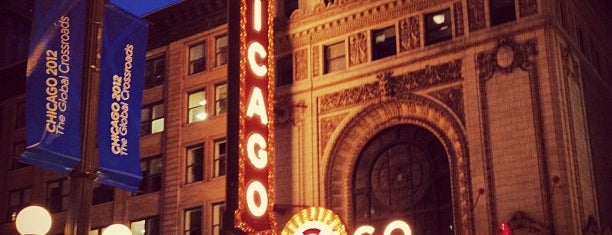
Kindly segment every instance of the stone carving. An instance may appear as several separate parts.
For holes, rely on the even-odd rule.
[[[570,47],[568,46],[564,46],[561,48],[562,64],[562,68],[564,76],[567,77],[572,78],[571,80],[575,82],[578,82],[579,70],[579,66],[578,61],[571,51],[572,51]]]
[[[463,6],[462,2],[455,2],[454,5],[453,10],[454,8],[455,26],[455,36],[460,36],[464,35],[464,22],[462,4]]]
[[[399,22],[400,32],[400,52],[402,52],[417,48],[421,46],[420,39],[420,27],[419,18],[421,18],[417,16],[413,16],[406,19],[404,19]]]
[[[517,43],[512,37],[503,37],[498,40],[496,47],[493,50],[479,53],[476,58],[479,71],[479,75],[480,79],[487,80],[496,72],[500,72],[506,74],[512,72],[515,68],[520,68],[525,71],[530,71],[536,64],[529,58],[538,54],[535,38],[528,40],[521,44]]]
[[[461,119],[462,123],[465,123],[465,118],[463,102],[463,90],[461,86],[452,87],[431,93],[430,95],[441,101],[451,109],[452,109],[455,114]]]
[[[331,110],[364,102],[379,98],[401,96],[408,94],[414,90],[459,80],[462,79],[461,74],[461,60],[456,60],[433,66],[427,66],[423,69],[418,70],[394,77],[389,71],[376,75],[379,81],[348,89],[334,93],[328,94],[320,98],[320,112],[324,113]]]
[[[344,113],[342,114],[341,114],[329,117],[321,118],[320,123],[320,133],[321,131],[320,143],[319,145],[322,149],[326,147],[331,136],[334,131],[338,127],[341,122],[347,115],[348,114]]]
[[[313,46],[312,51],[312,71],[313,77],[315,77],[319,76],[320,72],[320,52],[319,45],[315,45],[317,46]]]
[[[545,226],[541,223],[532,218],[526,213],[522,211],[518,211],[514,213],[514,214],[508,222],[508,224],[514,231],[519,230],[525,229],[531,233],[545,234],[544,232],[546,231]]]
[[[485,19],[485,13],[484,4],[483,0],[468,0],[468,23],[469,31],[471,32],[479,30],[485,28],[486,24]]]
[[[289,96],[283,96],[285,97],[276,98],[274,103],[275,107],[274,111],[275,117],[275,125],[280,126],[291,124],[291,125],[298,126],[303,124],[304,116],[304,110],[307,106],[304,101],[293,102]]]
[[[295,75],[295,79],[296,81],[303,80],[307,78],[308,78],[308,69],[307,71],[308,65],[308,58],[307,49],[300,49],[302,50],[297,50],[294,55],[295,67],[296,68]]]
[[[537,6],[537,0],[520,0],[519,3],[519,7],[520,17],[524,17],[532,15],[537,14],[538,9]]]
[[[351,66],[361,64],[367,62],[367,39],[365,32],[359,32],[361,33],[354,34],[349,37],[349,66]]]

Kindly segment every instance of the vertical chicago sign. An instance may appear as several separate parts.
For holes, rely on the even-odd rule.
[[[249,234],[271,234],[275,232],[275,223],[273,209],[274,176],[273,171],[274,144],[273,115],[274,72],[272,15],[274,5],[273,1],[261,0],[240,0],[240,46],[239,137],[239,146],[238,199],[238,206],[235,216],[236,227]]]

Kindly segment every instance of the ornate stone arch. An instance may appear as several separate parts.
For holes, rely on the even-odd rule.
[[[443,145],[449,159],[450,170],[454,225],[461,234],[473,234],[473,220],[469,171],[467,141],[463,127],[458,119],[441,105],[430,99],[416,94],[405,94],[374,103],[358,112],[339,130],[328,151],[323,154],[328,161],[326,167],[325,192],[326,206],[336,212],[350,226],[352,216],[351,191],[352,173],[361,150],[370,139],[383,129],[400,124],[412,124],[426,129],[436,136]]]

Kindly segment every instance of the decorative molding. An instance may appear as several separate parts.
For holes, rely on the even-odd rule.
[[[278,127],[288,125],[299,126],[303,125],[304,119],[304,109],[308,107],[303,100],[293,102],[290,96],[281,97],[275,98],[274,109],[275,116],[275,120],[274,124]]]
[[[349,66],[353,66],[367,62],[367,38],[365,32],[360,32],[349,36]]]
[[[361,85],[362,86],[347,89],[334,93],[324,95],[320,98],[319,113],[324,113],[337,108],[349,106],[383,97],[401,96],[410,93],[414,90],[446,83],[461,80],[461,59],[448,62],[432,66],[427,66],[423,69],[417,70],[403,75],[393,76],[389,71],[379,74],[377,77],[379,81]]]
[[[414,49],[421,47],[420,36],[421,35],[420,30],[420,18],[422,17],[416,16],[412,16],[406,19],[400,20],[399,24],[400,38],[400,52],[402,52]]]
[[[320,63],[321,65],[320,55],[321,57],[321,53],[320,46],[318,45],[316,45],[312,47],[312,71],[313,77],[316,77],[320,75],[321,68]]]
[[[537,4],[537,0],[519,0],[519,7],[520,17],[524,17],[532,15],[537,14],[538,9]]]
[[[531,70],[536,64],[529,58],[538,54],[535,38],[528,40],[520,44],[515,41],[514,38],[506,36],[498,39],[496,46],[493,50],[485,52],[478,53],[476,60],[479,71],[479,78],[482,80],[486,80],[492,77],[493,73],[500,72],[506,74],[511,73],[514,69],[519,68],[525,71]]]
[[[455,36],[458,37],[464,35],[464,24],[463,7],[463,3],[461,2],[455,2],[454,5],[453,10],[454,8],[455,28]]]
[[[562,66],[563,75],[570,80],[576,83],[578,83],[580,67],[578,60],[574,54],[573,55],[572,50],[569,45],[565,46],[561,46],[561,50]]]
[[[344,119],[348,116],[346,113],[342,113],[337,115],[323,118],[320,119],[320,128],[319,126],[320,134],[320,141],[319,145],[321,149],[323,149],[327,146],[332,134]]]
[[[546,230],[544,225],[540,222],[539,222],[532,218],[526,213],[522,211],[516,211],[508,222],[508,224],[513,231],[521,230],[526,229],[529,233],[546,234],[545,232]]]
[[[469,31],[472,32],[482,29],[486,27],[486,20],[485,15],[484,0],[468,0],[468,23]]]
[[[295,67],[296,71],[295,72],[295,81],[298,81],[303,80],[308,78],[308,52],[307,54],[308,49],[300,49],[302,50],[297,50],[294,55]]]
[[[430,93],[434,97],[439,100],[447,106],[459,117],[463,124],[465,124],[465,116],[463,100],[463,89],[461,85],[452,87]]]

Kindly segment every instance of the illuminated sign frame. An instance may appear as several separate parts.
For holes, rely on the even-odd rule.
[[[311,207],[302,210],[292,216],[281,232],[281,235],[309,235],[313,234],[324,235],[347,235],[345,226],[338,215],[331,210],[323,207]]]
[[[274,192],[274,164],[274,122],[273,102],[274,86],[273,19],[274,1],[260,0],[240,0],[240,48],[239,105],[238,162],[239,166],[238,175],[238,207],[235,214],[235,227],[249,234],[274,234],[276,225],[273,212]]]

